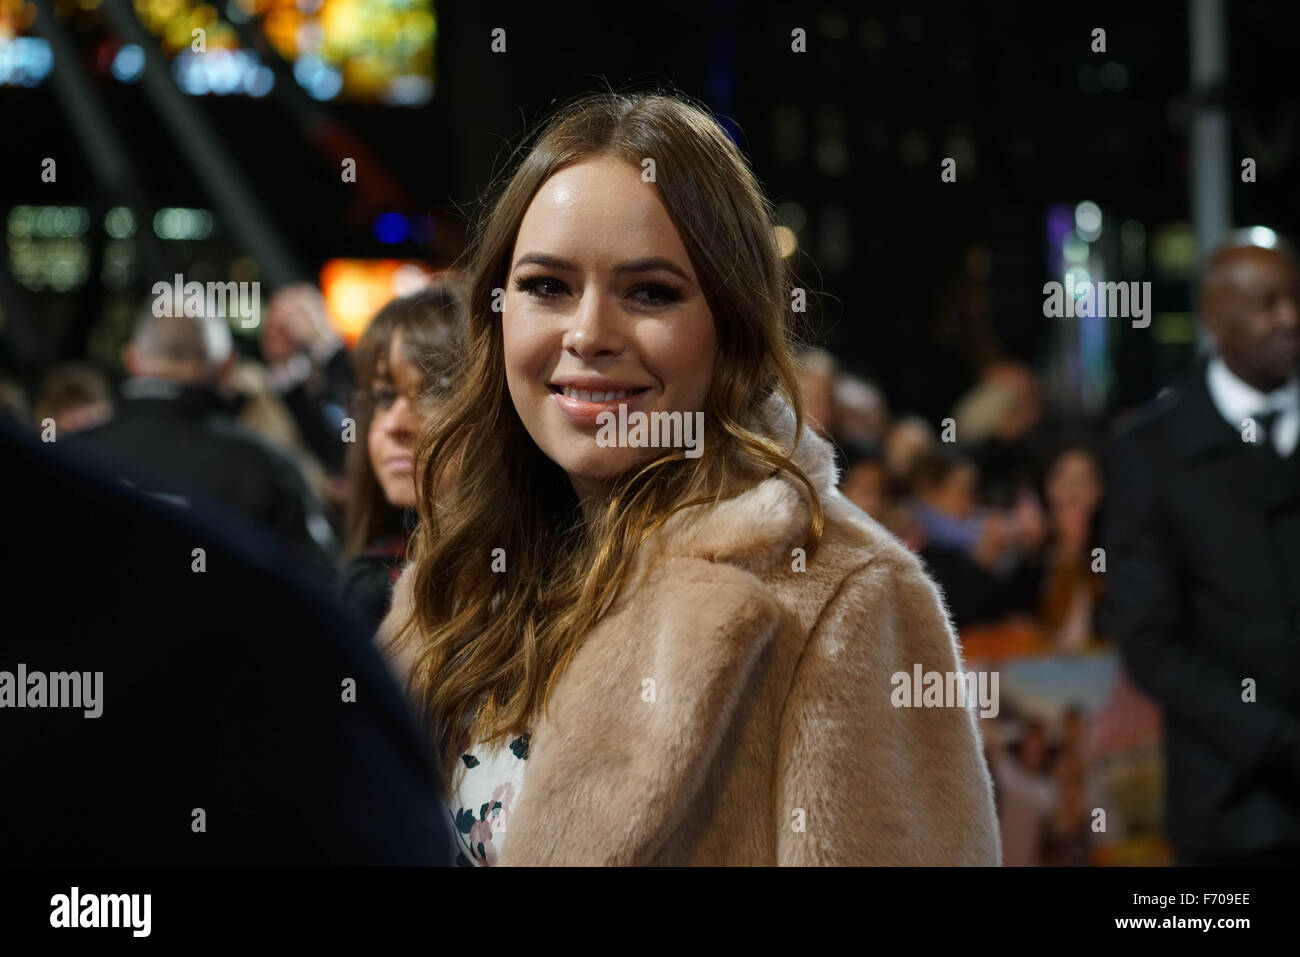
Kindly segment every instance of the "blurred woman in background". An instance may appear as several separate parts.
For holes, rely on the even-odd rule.
[[[1105,564],[1099,564],[1093,550],[1098,538],[1096,525],[1103,492],[1102,468],[1096,452],[1087,444],[1076,443],[1063,446],[1052,459],[1046,471],[1043,483],[1051,530],[1046,559],[1047,570],[1040,613],[1051,644],[1057,651],[1078,651],[1095,638],[1094,612],[1102,596]]]
[[[361,613],[376,627],[388,610],[392,585],[400,573],[409,535],[415,526],[414,442],[424,424],[452,387],[459,356],[462,302],[455,280],[440,280],[418,292],[390,302],[378,312],[358,341],[354,357],[359,389],[353,403],[357,431],[345,464],[350,493],[345,522],[344,559],[339,585],[344,601]]]

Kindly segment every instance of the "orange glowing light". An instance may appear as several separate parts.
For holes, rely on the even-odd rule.
[[[391,300],[415,292],[427,284],[439,274],[422,263],[410,260],[386,259],[379,260],[336,259],[325,262],[320,273],[320,285],[330,317],[338,333],[350,347],[354,346],[377,311]]]

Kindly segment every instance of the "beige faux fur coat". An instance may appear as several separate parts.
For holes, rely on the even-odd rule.
[[[822,492],[826,530],[820,550],[802,566],[798,553],[811,513],[801,486],[780,474],[719,505],[693,507],[675,515],[640,549],[627,587],[575,655],[553,692],[549,717],[533,728],[525,776],[501,844],[500,865],[997,865],[1001,851],[990,778],[974,713],[961,708],[894,708],[891,677],[897,672],[961,670],[960,654],[937,591],[912,552],[838,493],[831,445],[805,427],[795,458]],[[409,611],[410,574],[402,577],[378,639],[384,646]],[[769,404],[771,433],[792,435],[793,417],[785,403]],[[393,659],[400,679],[405,665]]]

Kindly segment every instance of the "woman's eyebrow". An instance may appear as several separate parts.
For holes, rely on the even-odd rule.
[[[575,265],[570,261],[560,257],[538,252],[533,252],[520,256],[514,265],[516,270],[523,265],[532,264],[559,270],[576,271]]]
[[[649,257],[622,263],[614,267],[615,273],[630,273],[663,270],[673,273],[688,282],[692,281],[688,274],[675,263],[665,258],[657,257]]]
[[[623,274],[663,270],[673,273],[689,283],[693,281],[683,269],[671,260],[660,257],[647,257],[618,264],[614,268],[615,273]],[[537,252],[531,252],[519,257],[515,264],[515,269],[527,264],[531,264],[553,269],[573,272],[577,271],[576,265],[563,257]]]

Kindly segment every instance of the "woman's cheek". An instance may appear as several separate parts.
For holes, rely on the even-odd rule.
[[[530,321],[528,313],[516,313],[503,324],[503,342],[509,391],[517,402],[524,401],[535,402],[537,398],[533,394],[533,386],[540,381],[548,358],[544,331]]]

